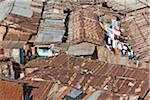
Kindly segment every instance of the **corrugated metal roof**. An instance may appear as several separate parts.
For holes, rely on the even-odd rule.
[[[39,41],[43,42],[45,41],[48,42],[46,41],[53,42],[60,42],[62,40],[63,34],[61,33],[52,33],[48,31],[47,32],[49,33],[45,34],[39,34],[37,35],[37,39],[34,41],[41,42]]]
[[[82,11],[73,12],[70,17],[69,24],[69,28],[68,35],[69,33],[68,42],[71,42],[69,43],[73,44],[84,42],[87,42],[98,45],[103,45],[103,34],[101,30],[100,25],[99,25],[97,16],[93,12],[86,10],[80,10]]]
[[[1,100],[22,100],[23,98],[23,88],[20,84],[12,82],[4,81],[1,80],[0,83],[0,94]]]
[[[86,100],[98,100],[98,98],[101,94],[102,91],[96,91]]]
[[[42,9],[42,6],[36,6],[36,4],[32,4],[31,6],[32,1],[30,0],[15,0],[17,1],[13,0],[6,0],[0,4],[0,7],[2,7],[2,14],[4,14],[5,16],[2,15],[3,19],[4,19],[3,22],[0,23],[2,25],[0,26],[8,27],[8,30],[16,30],[16,32],[20,31],[22,33],[23,32],[27,32],[28,34],[24,35],[26,34],[19,34],[21,33],[16,34],[11,34],[13,33],[12,31],[5,34],[4,40],[9,41],[7,40],[16,41],[28,41],[29,38],[31,33],[35,34],[37,31],[38,24],[40,19],[40,13],[42,12],[36,12],[36,10],[33,11],[31,8],[35,8]]]
[[[51,58],[38,58],[40,59],[33,60],[29,62],[25,65],[25,67],[30,68],[34,68],[35,67],[40,68],[42,66],[47,65],[51,62],[50,59]],[[34,66],[34,64],[35,64],[35,65]]]
[[[0,89],[3,89],[0,92],[1,99],[4,100],[20,100],[24,99],[24,92],[27,93],[27,91],[24,91],[23,87],[23,83],[27,83],[25,84],[30,87],[31,89],[32,87],[31,92],[32,93],[27,94],[31,97],[32,97],[33,100],[44,100],[48,97],[50,90],[52,87],[54,83],[55,82],[49,81],[45,82],[39,81],[40,82],[36,81],[33,81],[25,79],[21,81],[20,80],[21,84],[19,84],[19,81],[11,81],[13,82],[7,81],[0,81]]]
[[[0,46],[2,46],[4,48],[13,49],[18,48],[16,49],[21,48],[26,44],[26,42],[16,41],[2,41],[1,43],[0,41]]]
[[[33,0],[20,0],[22,1],[18,0],[15,0],[15,3],[12,9],[11,13],[18,15],[20,15],[26,17],[30,17],[28,18],[32,17],[33,13],[34,12],[30,9],[31,1]]]
[[[30,18],[17,15],[13,14],[10,14],[4,22],[5,23],[0,23],[3,24],[7,23],[7,21],[9,21],[13,23],[13,24],[9,26],[14,27],[26,32],[29,32],[30,34],[33,33],[35,34],[37,31],[38,23],[40,19],[40,13],[34,12],[32,17]]]
[[[111,7],[111,9],[115,10],[120,13],[125,14],[133,11],[133,12],[138,9],[146,8],[146,7],[150,6],[150,1],[148,0],[131,0],[133,1],[129,0],[108,0],[107,3],[107,5]]]
[[[60,81],[64,84],[74,87],[76,87],[77,84],[80,84],[81,88],[82,89],[87,88],[85,87],[91,86],[96,89],[99,90],[99,89],[104,90],[110,92],[110,91],[114,91],[114,93],[122,95],[124,94],[131,95],[138,95],[142,96],[147,91],[148,87],[148,70],[144,70],[136,68],[129,67],[120,65],[112,64],[107,63],[98,61],[94,61],[81,58],[77,58],[70,56],[64,55],[60,55],[49,60],[52,61],[44,68],[43,69],[41,65],[41,69],[38,73],[38,71],[33,74],[40,73],[41,76],[45,76],[41,78],[47,79],[47,77],[44,75],[48,75],[48,77],[52,77]]]
[[[28,41],[28,40],[30,36],[30,34],[26,32],[20,31],[21,30],[11,29],[12,28],[8,29],[8,33],[4,36],[6,37],[2,37],[4,38],[4,41]],[[4,29],[5,29],[5,28],[4,27]]]
[[[50,3],[48,2],[47,6],[46,4],[46,9],[54,8],[57,9],[61,10],[68,9],[68,8],[72,10],[81,8],[81,5],[77,3],[70,1],[65,1],[63,2],[59,3],[61,2],[56,2]]]
[[[78,90],[75,90],[71,91],[72,92],[66,95],[73,98],[79,97],[78,96],[83,92],[79,90]]]
[[[132,16],[134,17],[125,23],[130,23],[125,25],[129,30],[128,29],[128,34],[130,38],[129,38],[134,51],[138,54],[140,55],[140,59],[143,61],[150,61],[150,19],[148,17],[150,13],[150,12],[148,12],[148,10],[150,10],[149,8],[147,11],[146,11],[140,12],[139,14]]]
[[[78,2],[82,4],[99,4],[105,2],[105,0],[76,0],[76,2]]]
[[[45,7],[45,10],[43,16],[44,20],[41,21],[39,29],[38,34],[34,41],[37,42],[61,42],[65,31],[64,22],[65,14],[59,14],[59,12],[55,12],[56,8],[49,8]],[[63,13],[63,10],[56,9],[59,11],[62,11]],[[50,16],[54,16],[56,17],[54,18]],[[56,14],[58,16],[55,16]]]
[[[47,99],[47,98],[52,87],[54,83],[50,81],[48,82],[49,81],[45,82],[39,82],[33,81],[35,82],[29,82],[29,84],[28,85],[33,87],[33,91],[32,89],[30,96],[32,96],[32,99],[35,100],[43,100]]]
[[[33,13],[34,12],[30,9],[29,8],[27,9],[19,7],[18,8],[17,6],[13,8],[12,13],[18,15],[19,15],[26,17],[30,17],[28,18],[32,17]]]
[[[20,15],[26,17],[32,17],[33,13],[33,12],[30,8],[31,0],[20,0],[22,1],[18,0],[6,0],[0,4],[1,11],[0,12],[2,11],[1,18],[0,20],[2,20],[7,17],[10,13]]]
[[[1,12],[0,17],[0,21],[4,20],[9,14],[10,13],[13,6],[14,1],[10,0],[12,1],[8,0],[6,0],[0,3],[0,14]]]

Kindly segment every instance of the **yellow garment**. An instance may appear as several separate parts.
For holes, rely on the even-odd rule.
[[[105,23],[104,25],[104,29],[107,33],[108,31],[108,27]]]
[[[105,30],[107,32],[108,32],[108,28],[106,24],[104,24],[100,23],[100,25],[104,31]]]

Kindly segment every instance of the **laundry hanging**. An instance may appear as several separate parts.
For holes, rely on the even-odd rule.
[[[122,34],[123,30],[124,29],[121,29],[118,25],[120,24],[118,24],[119,22],[115,20],[112,20],[112,23],[107,23],[109,22],[105,19],[101,19],[103,20],[100,20],[100,25],[103,31],[105,36],[104,41],[105,39],[105,47],[108,48],[109,51],[113,51],[116,54],[118,54],[119,51],[123,57],[124,56],[128,55],[129,60],[130,59],[134,59],[135,60],[139,58],[133,51],[129,43],[128,38],[129,37],[125,36]]]

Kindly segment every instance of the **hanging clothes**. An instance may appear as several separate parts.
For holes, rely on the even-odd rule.
[[[113,30],[114,34],[115,34],[119,36],[121,35],[121,32],[119,27],[117,27]]]
[[[111,51],[112,51],[109,45],[105,44],[107,45],[105,45],[108,50]]]
[[[128,54],[129,59],[137,59],[137,57],[134,53],[132,49],[132,48],[128,42],[128,37],[123,35],[122,33],[124,30],[120,28],[119,23],[120,22],[115,19],[111,20],[111,22],[109,25],[108,22],[106,19],[102,19],[100,23],[100,25],[105,35],[105,36],[104,40],[106,44],[105,45],[108,50],[112,51],[116,54],[118,54],[120,51],[123,57],[124,56],[127,54]]]
[[[118,41],[117,40],[113,40],[112,46],[113,48],[117,48],[117,45]]]
[[[109,36],[105,34],[105,38],[104,38],[107,45],[108,45],[108,40]]]
[[[114,33],[114,38],[115,40],[119,40],[119,37],[115,34]]]
[[[119,25],[119,22],[115,20],[111,20],[111,24],[113,30],[114,29]]]
[[[122,50],[122,46],[121,42],[118,42],[117,46],[119,50]]]
[[[108,39],[108,45],[112,45],[112,40],[109,36]]]
[[[122,49],[121,52],[123,57],[124,56],[126,55],[126,50]]]
[[[131,52],[128,52],[128,56],[130,60],[132,60],[134,56],[134,53],[132,49]]]
[[[100,25],[103,30],[105,30],[105,25],[100,22]]]
[[[114,48],[116,56],[117,55],[119,54],[119,49],[118,48]]]
[[[108,28],[108,34],[111,39],[114,40],[114,34],[112,33],[110,28]]]
[[[128,49],[126,44],[123,44],[122,48],[123,46],[123,49],[127,51]]]
[[[122,37],[120,36],[119,35],[119,40],[120,42],[124,42]]]

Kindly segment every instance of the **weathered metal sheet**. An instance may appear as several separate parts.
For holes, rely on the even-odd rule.
[[[15,0],[6,0],[0,3],[0,14],[1,12],[0,17],[0,21],[1,21],[6,18],[9,14],[9,12],[10,14],[13,8],[13,4],[15,3]]]
[[[71,55],[79,55],[77,56],[84,55],[92,55],[93,54],[95,49],[95,45],[88,43],[81,43],[79,44],[71,45],[68,50],[67,53]]]

